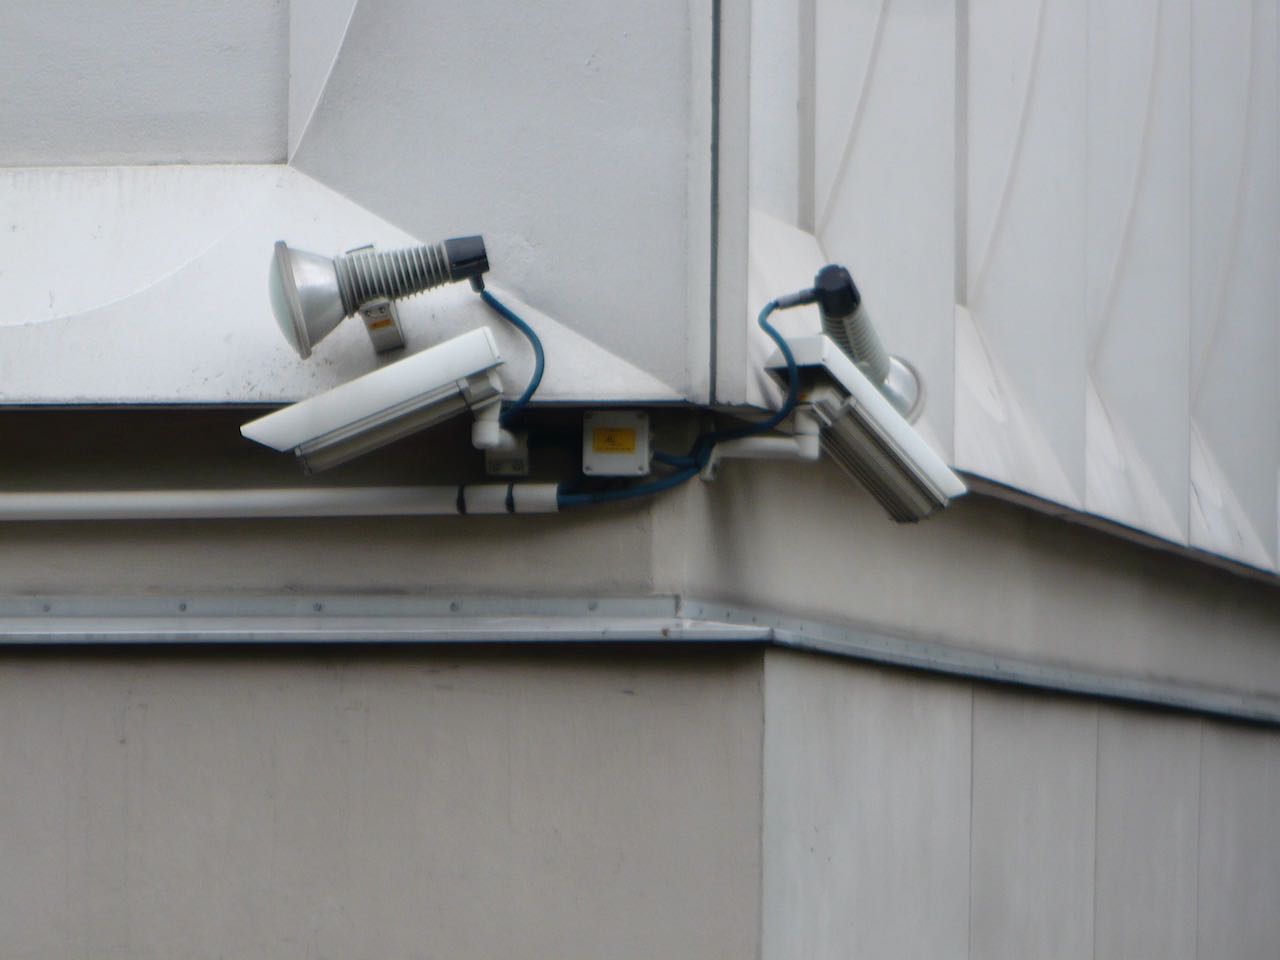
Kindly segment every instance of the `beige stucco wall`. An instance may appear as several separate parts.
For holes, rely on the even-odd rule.
[[[1280,934],[1280,732],[1175,714],[1025,692],[773,650],[765,659],[764,958],[967,958],[993,960],[1057,957],[1251,960],[1275,956]]]
[[[137,652],[8,654],[0,658],[0,955],[9,958],[342,958],[751,957],[758,951],[761,718],[760,654],[602,655],[435,650],[393,654],[365,651],[317,654]]]

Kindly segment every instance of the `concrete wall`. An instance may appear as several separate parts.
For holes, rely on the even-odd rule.
[[[310,655],[113,653],[0,657],[0,862],[0,954],[9,958],[168,958],[653,957],[742,958],[758,950],[761,719],[758,653],[675,657],[438,651],[399,655],[372,653]]]
[[[942,515],[916,526],[897,526],[833,465],[727,463],[715,484],[694,483],[650,501],[530,517],[221,522],[16,524],[3,527],[6,549],[0,553],[0,594],[141,595],[345,592],[626,597],[664,595],[713,600],[835,624],[857,624],[962,648],[1121,676],[1256,694],[1280,695],[1280,594],[1271,586],[992,500],[965,497]],[[251,414],[231,413],[37,414],[0,421],[0,440],[9,452],[8,482],[21,490],[306,484],[290,458],[248,446],[236,430]],[[321,482],[447,483],[478,469],[478,462],[438,461],[432,451],[465,437],[463,424],[418,437],[328,475]],[[540,447],[534,459],[547,480],[563,475],[554,450]],[[577,439],[572,416],[542,425]]]
[[[1270,958],[1280,942],[1280,812],[1280,733],[1205,720],[937,679],[783,652],[770,652],[765,661],[764,957],[972,958],[1083,957]]]
[[[1194,685],[1272,694],[1280,691],[1280,595],[1268,585],[991,500],[967,497],[938,517],[916,526],[894,526],[870,499],[829,462],[815,466],[728,464],[715,485],[695,486],[655,507],[663,553],[657,568],[658,589],[778,610],[809,620],[858,623],[967,648],[1126,676],[1177,680]]]

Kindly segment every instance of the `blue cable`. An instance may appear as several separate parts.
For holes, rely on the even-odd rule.
[[[619,501],[647,496],[671,489],[691,479],[699,473],[700,467],[694,465],[655,482],[621,489],[588,493],[557,493],[557,504],[559,508]]]
[[[677,467],[686,467],[694,465],[696,461],[694,457],[686,455],[677,455],[669,454],[659,451],[653,451],[653,458],[654,460],[665,465]]]
[[[787,364],[788,376],[788,390],[784,405],[767,420],[736,429],[712,432],[698,438],[690,454],[685,456],[654,452],[654,459],[665,464],[682,468],[676,473],[655,482],[622,489],[592,493],[557,493],[557,504],[560,508],[625,500],[647,496],[669,490],[686,482],[698,474],[706,463],[715,444],[719,441],[763,433],[771,430],[788,417],[798,402],[799,392],[798,368],[792,351],[782,336],[769,322],[768,317],[781,306],[791,307],[812,301],[805,293],[769,301],[758,316],[758,324],[777,344]]]
[[[781,306],[780,300],[776,299],[767,303],[758,316],[758,325],[777,345],[787,365],[788,385],[786,398],[782,406],[767,420],[733,429],[713,432],[700,437],[695,447],[704,448],[707,456],[716,442],[761,434],[773,430],[791,414],[798,402],[799,394],[799,384],[798,367],[793,354],[787,342],[769,321],[770,315]],[[802,305],[810,300],[799,300],[794,295],[788,299],[787,306]]]
[[[506,410],[500,415],[499,422],[501,426],[507,426],[510,420],[526,406],[539,386],[545,369],[545,357],[542,344],[534,330],[522,319],[496,298],[488,289],[480,290],[480,296],[491,309],[521,332],[531,343],[535,356],[535,365],[533,374],[523,394]]]
[[[655,460],[675,466],[694,464],[700,467],[705,465],[716,443],[724,440],[735,439],[767,432],[773,429],[791,414],[798,402],[799,390],[798,367],[791,349],[785,340],[769,321],[771,314],[781,307],[786,308],[811,302],[807,291],[770,301],[758,315],[758,324],[779,348],[787,364],[788,378],[788,390],[783,405],[767,420],[737,428],[707,433],[697,438],[690,453],[684,457],[656,452]]]

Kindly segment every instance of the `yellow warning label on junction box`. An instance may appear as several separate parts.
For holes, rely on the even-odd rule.
[[[592,448],[594,452],[608,454],[632,454],[636,452],[637,438],[636,430],[629,428],[607,427],[605,428],[594,428],[592,432]]]

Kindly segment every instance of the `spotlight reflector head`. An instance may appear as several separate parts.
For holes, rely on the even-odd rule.
[[[281,451],[294,451],[308,474],[325,470],[458,415],[500,402],[502,386],[495,369],[503,362],[488,328],[480,328],[388,365],[318,395],[289,406],[243,425],[240,432],[247,438]]]
[[[490,268],[483,238],[478,235],[451,239],[439,243],[380,253],[367,246],[333,258],[291,248],[283,241],[276,241],[269,277],[270,302],[277,324],[286,340],[303,359],[309,357],[313,347],[347,317],[355,315],[367,304],[404,298],[447,283],[468,280],[477,290],[483,287],[483,274]]]
[[[276,241],[269,279],[270,301],[275,320],[287,342],[304,360],[310,356],[313,344],[318,342],[338,325],[346,315],[333,259],[309,252],[290,249],[284,241]]]
[[[800,374],[800,401],[811,405],[821,425],[820,436],[822,448],[851,477],[863,485],[897,523],[916,522],[946,507],[952,499],[968,492],[964,482],[954,473],[848,355],[826,335],[789,339]],[[770,374],[785,388],[788,364],[777,350],[766,364]]]

